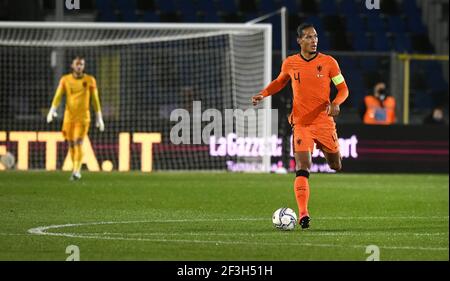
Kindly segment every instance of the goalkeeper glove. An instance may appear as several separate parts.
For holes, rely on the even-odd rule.
[[[102,133],[104,130],[104,122],[102,118],[102,114],[100,111],[96,113],[96,126]]]
[[[47,123],[51,123],[53,120],[53,119],[57,117],[56,107],[55,109],[55,107],[51,107],[47,115]]]

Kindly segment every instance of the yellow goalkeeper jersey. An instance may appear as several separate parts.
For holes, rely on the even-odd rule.
[[[95,79],[92,75],[85,74],[80,78],[76,78],[71,74],[67,74],[61,78],[52,103],[52,107],[58,107],[64,94],[66,95],[66,104],[64,116],[64,122],[90,122],[90,101],[92,98],[93,105],[95,112],[101,111],[99,97]]]

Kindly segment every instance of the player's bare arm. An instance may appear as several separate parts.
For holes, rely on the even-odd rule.
[[[349,90],[341,73],[332,78],[333,83],[335,84],[338,91],[338,92],[335,99],[334,99],[332,103],[327,106],[326,111],[329,116],[335,117],[339,115],[340,111],[340,104],[342,104],[347,98],[349,94]]]

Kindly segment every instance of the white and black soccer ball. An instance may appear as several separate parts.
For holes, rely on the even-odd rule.
[[[297,216],[295,212],[292,209],[283,207],[276,210],[273,215],[272,219],[273,225],[277,228],[281,230],[292,230],[295,228],[297,221]]]
[[[8,152],[5,154],[0,156],[0,162],[6,169],[10,169],[14,168],[15,163],[15,159],[14,155],[9,152]]]

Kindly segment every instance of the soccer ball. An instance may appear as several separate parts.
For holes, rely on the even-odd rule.
[[[14,167],[15,163],[15,159],[14,155],[9,152],[8,152],[5,154],[0,156],[0,163],[7,169],[12,169]]]
[[[297,216],[295,212],[292,209],[288,208],[278,208],[274,213],[272,219],[273,225],[277,228],[281,230],[292,230],[295,228],[297,221]]]

